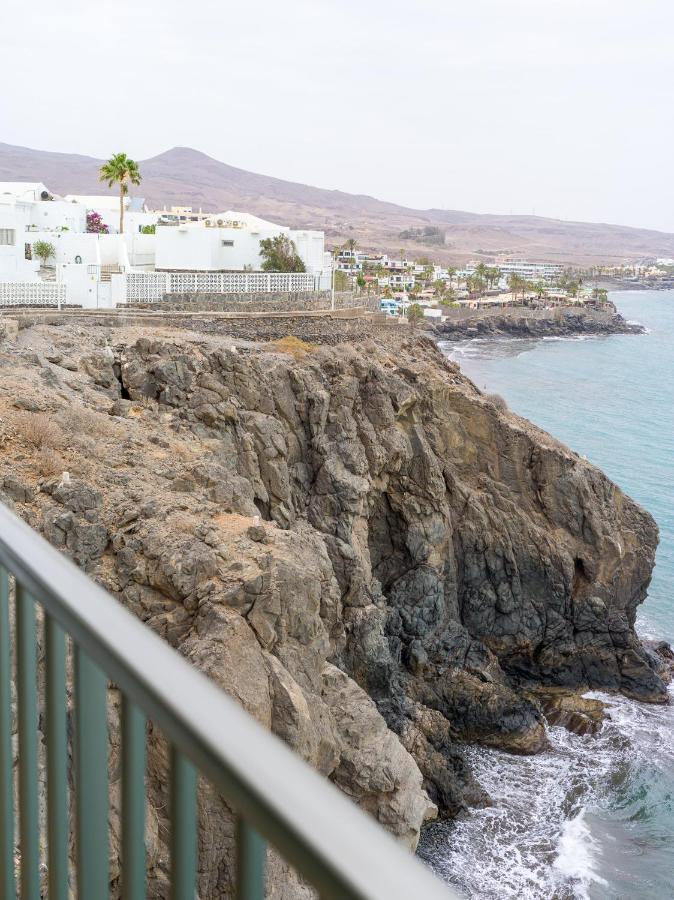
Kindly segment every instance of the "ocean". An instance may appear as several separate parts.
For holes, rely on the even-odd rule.
[[[561,728],[549,728],[552,749],[535,757],[518,757],[474,746],[465,750],[475,775],[495,801],[491,808],[471,811],[459,821],[435,824],[427,831],[419,852],[429,865],[462,895],[473,900],[657,900],[674,897],[674,706],[653,706],[598,692],[591,694],[608,704],[608,718],[597,736],[576,736]],[[660,543],[650,594],[640,610],[637,625],[640,635],[674,641],[674,292],[619,292],[611,297],[626,318],[646,325],[647,335],[568,339],[468,341],[444,346],[445,351],[479,387],[503,396],[512,410],[541,426],[594,463],[653,514],[660,527]]]

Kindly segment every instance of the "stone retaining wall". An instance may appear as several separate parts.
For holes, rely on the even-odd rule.
[[[230,312],[235,313],[327,311],[331,309],[332,300],[330,291],[313,292],[234,294],[198,293],[179,293],[164,294],[163,300],[152,303],[130,303],[123,306],[127,309],[150,309],[163,312]],[[370,311],[379,311],[378,299],[363,294],[357,295],[352,292],[337,292],[335,296],[335,309],[339,310],[363,307]]]

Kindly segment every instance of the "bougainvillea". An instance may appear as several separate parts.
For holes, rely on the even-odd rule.
[[[88,212],[86,217],[87,225],[86,230],[88,233],[107,234],[109,233],[108,226],[104,223],[100,214],[94,211]]]

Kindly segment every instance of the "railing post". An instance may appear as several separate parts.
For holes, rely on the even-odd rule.
[[[0,567],[0,900],[15,900],[16,894],[14,864],[14,806],[11,695],[11,645],[9,603],[9,577],[4,567]]]
[[[197,846],[196,819],[196,771],[193,766],[173,745],[171,751],[171,833],[172,889],[171,900],[194,900],[196,891],[196,868]]]
[[[243,820],[240,816],[237,821],[237,887],[236,900],[264,900],[265,890],[265,878],[266,844],[263,838]]]
[[[122,738],[122,895],[125,900],[145,900],[145,786],[144,782],[146,753],[145,716],[126,696],[122,696],[121,724]]]
[[[107,900],[109,892],[108,863],[108,761],[107,726],[107,678],[80,647],[75,648],[76,733],[76,779],[78,896],[84,900]]]
[[[37,652],[37,641],[34,600],[17,582],[16,589],[16,629],[19,753],[19,801],[21,896],[22,900],[39,900],[40,891],[39,878],[39,842],[37,740],[38,725],[37,708],[37,675],[36,670]]]
[[[48,851],[48,870],[49,900],[68,900],[68,849],[69,827],[67,781],[66,685],[65,662],[65,636],[60,626],[51,616],[45,613],[46,679],[47,803]]]

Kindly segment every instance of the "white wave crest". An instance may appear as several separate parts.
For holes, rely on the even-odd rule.
[[[579,900],[589,900],[589,889],[594,882],[608,887],[608,882],[597,874],[598,861],[601,854],[599,844],[593,837],[585,821],[585,810],[584,808],[575,816],[565,822],[557,846],[558,853],[554,866],[562,875],[567,884],[572,885]]]

